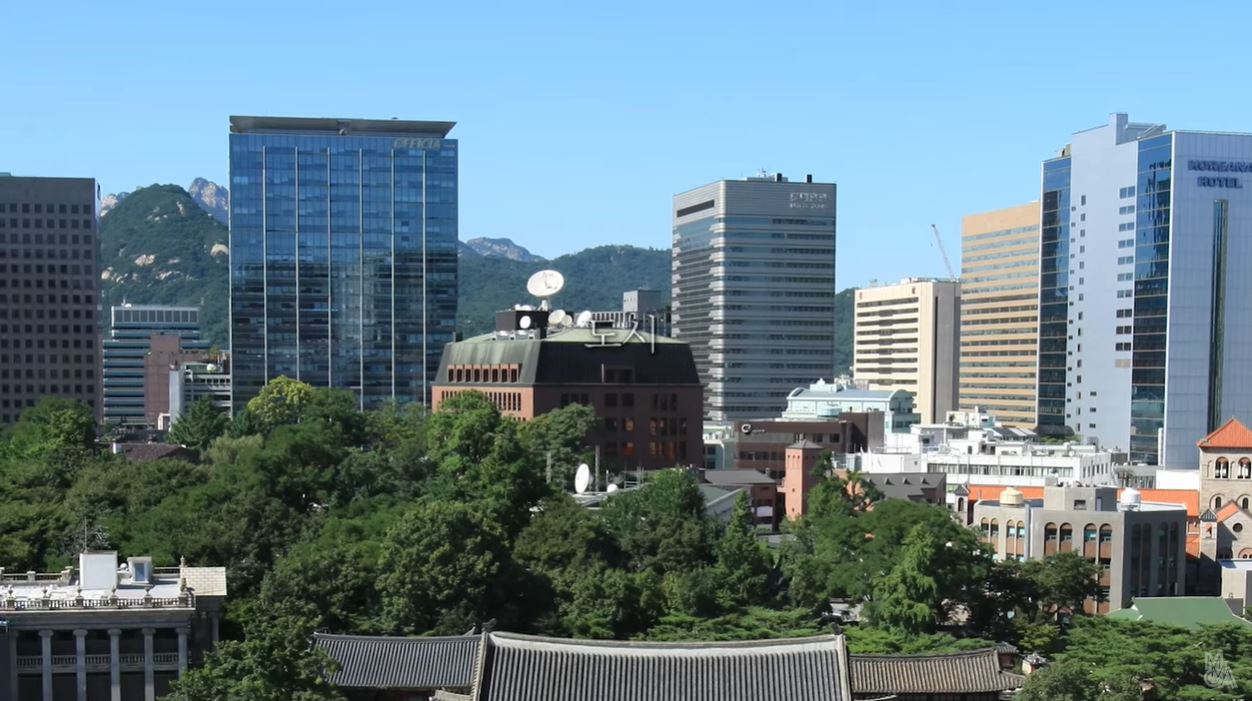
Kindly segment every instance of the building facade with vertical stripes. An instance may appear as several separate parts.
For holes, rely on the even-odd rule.
[[[1115,448],[1128,449],[1132,463],[1193,466],[1196,442],[1231,418],[1252,422],[1252,318],[1245,305],[1252,296],[1252,134],[1168,130],[1164,124],[1131,122],[1119,112],[1106,124],[1076,133],[1058,155],[1043,164],[1041,201],[1039,423],[1044,431],[1071,432]]]
[[[1038,358],[1039,241],[1040,208],[1038,202],[963,217],[960,325],[959,405],[962,410],[981,409],[993,415],[1004,425],[1032,429],[1036,422],[1036,377]]]
[[[426,403],[444,345],[453,340],[457,307],[458,143],[446,137],[455,123],[379,120],[249,117],[230,117],[231,237],[230,287],[233,406],[238,412],[269,380],[279,376],[354,391],[364,409],[389,401]]]

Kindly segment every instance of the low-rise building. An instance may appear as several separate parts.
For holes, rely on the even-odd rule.
[[[446,345],[433,391],[433,407],[437,411],[448,398],[473,390],[486,396],[504,414],[524,421],[573,403],[593,408],[600,424],[588,438],[603,465],[614,470],[654,469],[702,463],[702,389],[689,345],[674,339],[633,330],[614,329],[605,325],[548,329],[548,311],[525,309],[498,313],[497,331]]]
[[[839,383],[828,384],[822,378],[808,387],[795,389],[787,396],[787,407],[781,415],[782,420],[801,421],[816,421],[836,419],[845,414],[853,414],[877,412],[883,415],[883,432],[888,433],[907,433],[912,426],[920,422],[920,416],[914,407],[914,396],[906,390],[874,390],[860,389]]]
[[[768,419],[704,425],[705,468],[713,470],[728,469],[747,469],[761,471],[778,481],[783,478],[785,452],[788,446],[797,441],[805,440],[815,443],[825,451],[837,456],[864,451],[882,445],[882,432],[881,415],[877,413],[846,413],[837,419],[809,421]]]
[[[231,408],[231,378],[229,366],[229,358],[225,357],[219,362],[185,361],[168,369],[168,381],[167,412],[163,414],[158,412],[158,428],[168,429],[186,411],[196,402],[207,396],[221,412],[229,412]]]
[[[1041,443],[1033,433],[1022,429],[1001,426],[989,415],[979,412],[950,412],[943,423],[914,425],[906,434],[886,434],[883,448],[848,457],[846,466],[867,473],[929,472],[947,474],[948,485],[967,484],[1014,486],[1039,486],[1071,483],[1094,484],[1112,484],[1115,476],[1115,454],[1090,444],[1074,443],[1053,444]]]
[[[172,683],[216,645],[224,600],[227,594],[225,567],[196,567],[154,568],[150,557],[131,557],[120,568],[116,552],[90,552],[81,554],[78,567],[55,573],[10,573],[0,569],[0,693],[0,701],[66,701],[110,698],[116,701],[149,701],[168,692]]]
[[[1075,552],[1100,566],[1099,594],[1084,605],[1089,613],[1103,613],[1125,607],[1136,596],[1180,596],[1186,591],[1186,557],[1187,511],[1182,505],[1145,502],[1137,490],[1125,489],[1120,496],[1114,487],[1045,486],[1043,500],[1027,500],[1021,491],[1008,486],[997,501],[983,500],[974,505],[974,524],[999,559],[1039,559],[1060,552]]]
[[[998,701],[1024,685],[1025,677],[1014,672],[1016,654],[1014,648],[1008,645],[1006,651],[993,647],[970,651],[927,655],[849,655],[850,681],[854,700],[876,701],[887,699],[894,701]]]

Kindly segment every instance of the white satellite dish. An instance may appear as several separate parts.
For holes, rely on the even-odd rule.
[[[564,279],[562,274],[557,271],[548,269],[538,271],[531,276],[527,283],[527,290],[533,296],[543,299],[557,294],[564,287]]]
[[[619,490],[619,486],[616,484],[610,484],[607,488],[607,493],[613,493]]]
[[[589,327],[592,319],[592,312],[585,310],[578,314],[575,322],[578,327]]]
[[[566,314],[563,319],[561,323],[562,328],[570,328],[574,326],[574,318],[567,314]]]
[[[591,481],[591,474],[589,466],[585,463],[578,466],[575,478],[575,493],[582,494],[586,493]]]
[[[548,321],[549,326],[559,326],[566,320],[567,314],[562,310],[558,309],[552,311],[549,316]]]
[[[532,324],[532,318],[528,315],[524,315],[519,318],[518,323],[519,327],[524,330],[530,328]]]

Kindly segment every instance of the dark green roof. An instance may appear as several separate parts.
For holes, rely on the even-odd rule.
[[[651,335],[640,332],[627,338],[628,331],[617,329],[613,341],[621,345],[606,345],[590,329],[572,328],[559,331],[544,339],[510,338],[492,333],[445,345],[436,384],[442,386],[482,386],[479,382],[447,382],[448,365],[521,364],[517,386],[540,384],[603,384],[602,365],[634,368],[633,384],[700,385],[699,376],[688,344],[671,338]],[[498,383],[504,388],[513,383]]]

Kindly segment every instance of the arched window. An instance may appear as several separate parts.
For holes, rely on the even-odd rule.
[[[990,536],[993,540],[997,540],[999,535],[999,527],[998,520],[993,518],[990,522]]]
[[[1240,507],[1245,510],[1248,510],[1250,502],[1249,497],[1245,495],[1240,498],[1239,501]]]
[[[980,524],[980,528],[984,537],[989,539],[990,535],[990,531],[989,522],[987,518],[982,518]]]
[[[1064,551],[1072,550],[1073,546],[1073,539],[1072,526],[1068,523],[1062,523],[1059,529],[1059,550]]]
[[[1101,544],[1111,543],[1113,535],[1111,526],[1108,524],[1104,524],[1099,527],[1098,537]]]
[[[1051,543],[1055,544],[1058,536],[1057,524],[1049,522],[1044,526],[1045,543]]]
[[[1216,459],[1216,464],[1214,470],[1214,478],[1222,479],[1226,479],[1230,477],[1229,464],[1229,460],[1224,457]]]
[[[1246,457],[1239,459],[1237,477],[1240,479],[1252,479],[1252,460]]]
[[[1083,538],[1084,542],[1096,541],[1098,534],[1097,527],[1093,524],[1088,524],[1084,527]]]
[[[1213,502],[1213,506],[1214,510],[1219,510],[1222,506],[1223,501],[1221,496],[1215,496]]]

